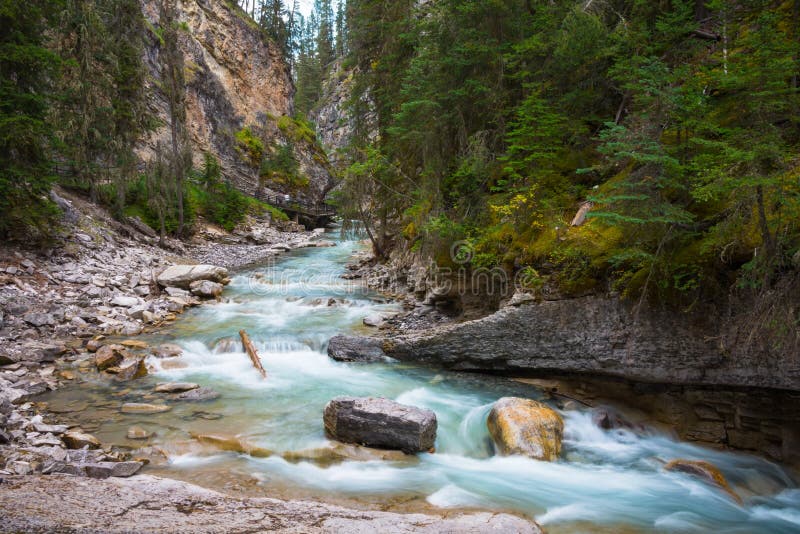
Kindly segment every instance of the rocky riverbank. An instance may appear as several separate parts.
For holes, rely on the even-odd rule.
[[[124,338],[168,327],[186,309],[218,297],[228,270],[263,261],[294,248],[328,244],[318,238],[323,230],[308,232],[293,223],[276,224],[250,219],[232,233],[205,226],[189,243],[169,240],[160,248],[155,233],[135,218],[123,224],[112,219],[107,212],[81,198],[59,191],[54,197],[65,213],[64,227],[49,250],[39,252],[6,245],[0,248],[0,475],[65,471],[95,477],[127,475],[139,470],[113,464],[126,458],[88,439],[72,440],[69,435],[81,432],[58,423],[58,415],[48,414],[27,399],[77,379],[67,365],[83,364],[113,373],[116,380],[130,379],[147,372],[136,340],[106,347],[94,355],[106,337]],[[212,262],[208,276],[180,278],[182,271],[196,271],[193,265]]]

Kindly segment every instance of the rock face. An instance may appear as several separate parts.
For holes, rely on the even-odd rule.
[[[293,115],[294,88],[290,70],[278,46],[266,39],[253,21],[232,2],[224,0],[178,0],[179,46],[184,56],[187,107],[186,114],[194,167],[202,167],[204,151],[213,154],[220,162],[223,176],[244,192],[252,194],[259,188],[259,166],[243,156],[235,138],[236,133],[248,128],[269,142],[285,144],[288,138],[276,125],[280,117]],[[159,0],[142,0],[144,14],[152,29],[144,36],[147,46],[145,62],[149,72],[146,91],[151,95],[150,107],[163,125],[141,144],[139,152],[142,159],[148,162],[154,158],[156,143],[169,144],[168,107],[162,84],[159,37],[156,32],[159,25]],[[311,183],[300,191],[284,190],[284,185],[267,181],[266,186],[271,190],[316,201],[321,200],[333,181],[325,166],[314,160],[307,149],[296,147],[295,153]]]
[[[480,370],[513,373],[540,372],[576,373],[597,376],[611,376],[640,381],[686,385],[747,386],[800,390],[800,368],[788,368],[779,360],[760,360],[756,357],[729,358],[704,334],[714,330],[673,313],[643,310],[635,322],[632,306],[613,298],[585,297],[505,308],[484,318],[446,326],[428,333],[403,335],[385,343],[386,354],[400,360],[428,362],[459,370]]]
[[[9,532],[56,532],[80,530],[74,525],[91,525],[91,532],[148,532],[163,531],[208,533],[217,532],[301,532],[313,534],[340,532],[367,534],[378,532],[436,533],[455,532],[468,534],[491,533],[542,534],[537,524],[512,515],[490,513],[450,514],[445,518],[429,515],[354,510],[331,505],[300,501],[286,501],[264,498],[235,498],[183,482],[142,475],[131,478],[111,478],[103,480],[92,480],[50,475],[46,477],[4,477],[3,490],[0,494],[0,508],[3,512],[2,530]]]
[[[228,274],[228,270],[224,268],[211,265],[175,265],[168,268],[158,275],[158,283],[163,287],[173,287],[185,289],[189,289],[194,282],[203,281],[209,281],[217,283],[222,283],[227,280]]]
[[[437,427],[436,415],[432,411],[404,405],[387,399],[375,398],[337,397],[330,401],[324,409],[324,425],[329,436],[339,441],[364,445],[374,447],[401,450],[408,453],[426,451],[434,447]]]
[[[335,150],[345,148],[351,141],[356,129],[356,122],[349,110],[347,103],[352,96],[354,79],[357,74],[356,69],[343,69],[343,61],[339,58],[330,69],[330,73],[323,82],[322,93],[316,108],[310,113],[310,118],[316,125],[318,134],[324,146],[335,154]],[[372,103],[368,94],[363,104],[367,111],[362,119],[369,132],[368,136],[373,139],[377,133],[377,115],[373,110]]]
[[[382,343],[380,339],[375,338],[338,335],[329,340],[327,351],[329,357],[337,361],[348,362],[373,362],[386,361],[387,358],[382,348]]]
[[[563,435],[563,420],[554,410],[539,402],[529,399],[506,397],[497,401],[492,408],[487,420],[489,432],[499,453],[503,455],[524,455],[538,460],[551,461],[558,459],[561,451],[561,443]]]

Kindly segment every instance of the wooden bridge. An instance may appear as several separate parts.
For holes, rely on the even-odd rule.
[[[313,221],[315,225],[321,225],[328,222],[335,217],[336,213],[333,207],[324,203],[313,203],[294,198],[289,195],[275,194],[264,191],[257,191],[254,196],[258,199],[271,205],[281,209],[288,214],[294,215],[295,220],[302,218]]]

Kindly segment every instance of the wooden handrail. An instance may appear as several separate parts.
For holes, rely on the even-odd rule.
[[[334,216],[336,212],[332,207],[325,205],[314,204],[300,200],[290,198],[287,202],[286,195],[269,194],[265,191],[254,193],[254,197],[271,205],[306,215],[318,217]]]

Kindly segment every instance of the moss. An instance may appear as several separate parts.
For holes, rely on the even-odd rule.
[[[246,126],[235,134],[235,138],[237,143],[236,148],[239,153],[248,160],[251,165],[255,167],[259,166],[263,158],[264,152],[264,144],[262,140],[253,133],[250,127]]]

